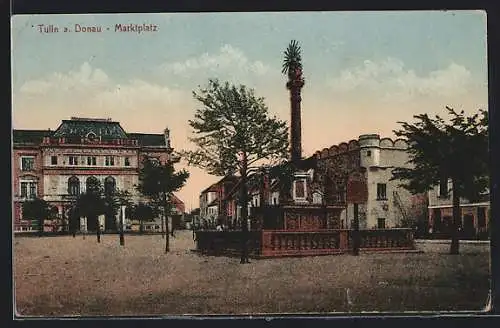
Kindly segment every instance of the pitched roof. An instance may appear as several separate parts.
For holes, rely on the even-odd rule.
[[[174,194],[172,194],[171,197],[171,201],[176,204],[184,204],[184,202],[178,197]]]
[[[54,137],[87,137],[90,133],[102,139],[127,139],[128,137],[124,130],[120,125],[119,122],[112,121],[109,119],[83,118],[72,118],[69,120],[63,120],[62,122],[53,134]]]
[[[112,121],[109,119],[85,118],[76,118],[74,117],[69,120],[64,120],[55,131],[47,130],[13,130],[13,144],[31,144],[36,145],[41,144],[44,136],[57,137],[64,137],[70,139],[79,140],[83,137],[87,137],[90,134],[94,134],[95,136],[104,140],[119,139],[133,139],[137,140],[139,146],[148,146],[157,147],[165,146],[165,138],[163,134],[127,133],[124,131],[119,122]]]
[[[163,134],[153,134],[133,133],[128,133],[128,138],[138,140],[138,144],[141,146],[165,146],[165,138]]]
[[[41,143],[43,141],[43,137],[48,136],[49,136],[53,133],[49,130],[13,130],[13,143],[16,144],[32,144],[36,145]]]
[[[224,182],[229,181],[235,182],[239,181],[239,177],[238,177],[234,175],[226,175],[216,182],[212,184],[203,190],[202,189],[201,194],[211,191],[215,191],[216,186]]]

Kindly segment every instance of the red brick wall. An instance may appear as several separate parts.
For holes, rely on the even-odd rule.
[[[38,197],[42,197],[43,187],[43,176],[42,167],[43,167],[41,151],[30,147],[30,148],[21,149],[17,148],[13,150],[13,161],[12,165],[13,171],[13,195],[15,196],[20,194],[20,188],[19,181],[21,176],[26,175],[30,175],[38,177],[38,184],[37,191]],[[21,171],[21,156],[35,156],[34,165],[34,171]]]
[[[13,151],[12,164],[13,188],[12,190],[14,199],[20,196],[20,186],[19,181],[22,176],[35,176],[37,179],[37,197],[43,197],[43,170],[42,172],[43,165],[41,151],[34,147],[16,147]],[[21,156],[34,156],[34,171],[21,171]],[[20,201],[14,201],[14,212],[13,210],[15,229],[20,222],[21,218],[21,210],[22,206]]]

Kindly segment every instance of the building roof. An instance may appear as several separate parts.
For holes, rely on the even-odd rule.
[[[172,194],[171,197],[171,201],[175,204],[184,204],[184,203],[181,199],[176,196],[177,195]]]
[[[138,140],[138,144],[141,146],[165,146],[165,138],[163,134],[153,134],[133,133],[128,133],[128,138]]]
[[[13,130],[13,139],[12,139],[14,144],[32,144],[36,145],[40,144],[45,136],[50,136],[52,132],[49,130]]]
[[[227,182],[232,182],[237,183],[235,182],[239,181],[239,177],[238,177],[234,175],[226,175],[219,180],[203,190],[202,190],[200,194],[204,194],[204,193],[212,191],[216,191],[216,187],[222,183]]]
[[[128,136],[118,122],[113,121],[110,119],[84,118],[79,118],[73,117],[69,120],[63,120],[60,125],[53,134],[53,137],[87,137],[92,134],[96,137],[103,139],[128,139]]]
[[[44,137],[62,137],[75,140],[80,140],[85,137],[94,136],[102,140],[123,139],[128,139],[137,140],[139,146],[152,147],[165,147],[165,138],[163,134],[127,133],[121,126],[119,122],[112,121],[111,119],[87,118],[81,118],[73,117],[69,120],[63,120],[59,126],[55,131],[47,130],[13,130],[13,144],[30,144],[37,145],[42,143]]]

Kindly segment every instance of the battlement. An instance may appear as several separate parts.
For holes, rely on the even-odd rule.
[[[408,144],[406,140],[400,138],[393,140],[388,137],[381,138],[379,134],[365,134],[359,136],[358,140],[351,140],[348,142],[343,142],[337,145],[333,145],[329,148],[324,148],[323,150],[314,152],[317,159],[322,159],[345,153],[352,151],[358,150],[362,148],[379,148],[384,149],[405,150],[408,148]]]

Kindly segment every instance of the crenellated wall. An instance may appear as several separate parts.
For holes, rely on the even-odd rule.
[[[415,209],[414,198],[422,195],[413,196],[405,189],[399,185],[403,182],[396,180],[392,180],[392,170],[397,167],[410,167],[408,148],[408,143],[402,139],[393,139],[374,134],[363,134],[357,139],[331,146],[315,153],[317,164],[312,185],[313,192],[316,189],[324,193],[327,198],[329,193],[336,195],[332,198],[346,200],[342,198],[346,189],[347,176],[352,172],[363,172],[368,189],[368,199],[365,203],[359,204],[360,222],[360,228],[367,229],[377,227],[379,219],[384,219],[386,228],[399,226],[415,212],[422,209]],[[354,213],[353,204],[346,202],[346,207],[341,216],[346,225],[350,226]],[[381,195],[379,189],[381,184],[385,186],[385,194]],[[326,199],[327,203],[335,200],[331,199]]]

